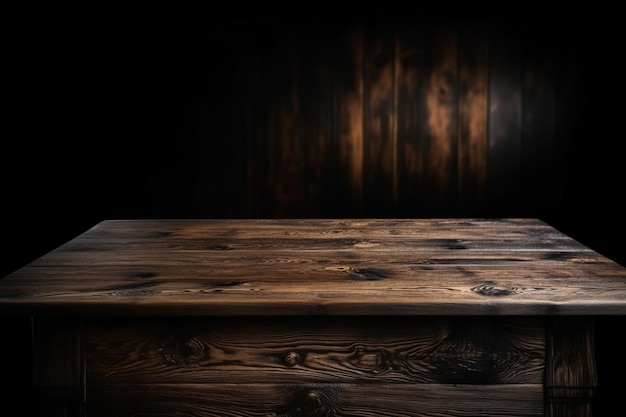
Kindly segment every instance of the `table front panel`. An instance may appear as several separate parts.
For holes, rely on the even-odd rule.
[[[464,384],[541,384],[544,376],[545,354],[545,330],[541,318],[452,317],[411,318],[407,317],[257,318],[156,318],[90,321],[85,327],[85,342],[88,384],[171,383],[221,383],[244,382],[290,383],[319,382],[347,383],[358,382]]]

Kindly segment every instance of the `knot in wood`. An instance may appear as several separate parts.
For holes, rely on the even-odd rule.
[[[179,348],[181,355],[186,357],[195,355],[203,352],[204,348],[203,344],[199,340],[195,338],[191,338],[180,343]]]
[[[512,295],[518,292],[516,288],[498,288],[488,284],[484,284],[472,288],[471,290],[476,293],[485,296],[497,297],[506,296]]]
[[[295,366],[301,362],[301,357],[299,353],[294,351],[293,351],[286,353],[283,358],[283,362],[284,362],[286,366],[291,367]]]
[[[321,406],[322,404],[322,399],[321,399],[319,394],[314,391],[309,391],[306,396],[305,401],[308,407],[317,408]]]
[[[324,393],[320,393],[316,391],[308,391],[306,392],[301,392],[299,397],[296,401],[295,407],[292,408],[284,414],[280,414],[280,417],[329,417],[337,415],[331,408],[324,404]]]

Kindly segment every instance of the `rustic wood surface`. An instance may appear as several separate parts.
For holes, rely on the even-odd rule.
[[[543,388],[539,385],[463,385],[417,384],[315,384],[297,386],[256,383],[246,384],[177,385],[173,384],[102,386],[87,395],[91,401],[87,408],[87,415],[97,417],[162,417],[176,415],[195,417],[346,417],[350,416],[369,417],[518,417],[543,416]]]
[[[578,318],[572,319],[561,317],[551,318],[552,324],[547,334],[546,369],[545,385],[546,389],[546,417],[583,417],[592,415],[592,403],[598,383],[595,359],[594,344],[594,330],[595,324],[593,318]]]
[[[80,321],[74,318],[62,317],[47,318],[39,317],[32,320],[32,382],[33,392],[39,412],[38,416],[55,417],[77,417],[84,416],[83,406],[85,402],[85,376],[86,372]]]
[[[276,383],[350,382],[355,383],[376,383],[383,380],[387,383],[472,384],[543,384],[545,364],[545,331],[543,318],[485,317],[468,323],[465,318],[423,317],[381,317],[337,318],[229,318],[223,319],[191,318],[116,320],[90,321],[85,338],[87,370],[87,384],[170,383],[227,383],[257,381]]]
[[[117,220],[103,221],[74,239],[0,280],[0,311],[26,313],[185,315],[410,315],[583,315],[626,314],[626,269],[539,220],[530,219],[369,219]]]

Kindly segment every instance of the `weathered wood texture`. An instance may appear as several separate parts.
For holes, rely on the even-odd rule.
[[[597,385],[597,379],[594,346],[594,319],[587,317],[580,318],[555,318],[551,320],[552,324],[547,332],[546,393],[546,417],[578,417],[589,416],[593,413],[592,402]],[[619,381],[612,381],[619,384]]]
[[[351,383],[376,383],[383,379],[388,383],[437,384],[542,384],[544,376],[545,331],[543,318],[507,318],[493,317],[477,318],[468,323],[465,318],[391,317],[358,318],[220,318],[140,319],[119,321],[114,319],[90,322],[85,339],[87,354],[87,384],[167,383],[226,383],[260,381],[267,383],[312,383],[316,382]]]
[[[626,269],[540,221],[531,219],[290,219],[286,220],[124,220],[104,221],[79,236],[0,281],[0,311],[26,313],[177,315],[399,315],[416,314],[439,315],[583,315],[624,314],[626,307]]]
[[[381,416],[392,417],[535,417],[543,415],[543,387],[536,385],[506,385],[484,386],[479,385],[377,384],[313,384],[301,386],[249,383],[243,384],[178,385],[174,384],[102,386],[90,397],[93,402],[88,408],[88,415],[98,417],[129,417],[133,416],[160,417],[179,415],[190,417],[319,417],[346,417],[350,416],[369,417]]]
[[[197,79],[190,94],[188,129],[198,128],[192,144],[194,153],[181,167],[172,154],[171,166],[162,168],[170,178],[181,179],[161,186],[155,197],[165,206],[173,199],[199,217],[386,217],[471,216],[486,212],[509,216],[527,212],[552,214],[565,188],[564,176],[570,168],[566,158],[580,133],[571,127],[573,120],[580,119],[585,100],[581,77],[563,74],[572,71],[572,62],[581,52],[571,46],[573,38],[547,26],[540,9],[520,22],[502,23],[520,17],[513,13],[501,18],[496,11],[469,6],[468,14],[450,17],[451,9],[432,15],[421,6],[417,14],[394,13],[386,7],[344,11],[311,8],[303,15],[276,11],[260,17],[242,17],[235,27],[210,26],[200,33],[193,71]],[[215,54],[227,51],[229,73]],[[179,190],[193,183],[193,191],[187,195]],[[190,172],[189,160],[198,173]]]
[[[434,416],[480,415],[485,416],[537,416],[543,414],[543,377],[545,362],[545,318],[483,317],[468,323],[465,317],[360,317],[356,318],[198,317],[169,318],[163,317],[86,318],[79,320],[66,317],[47,318],[35,317],[33,329],[36,345],[34,382],[41,416],[146,416],[171,415],[204,416],[347,416],[351,415]]]
[[[33,374],[32,382],[34,397],[37,401],[40,415],[50,417],[76,417],[83,416],[86,391],[85,380],[86,370],[85,366],[84,343],[81,333],[81,325],[78,319],[38,317],[33,323],[33,362],[32,366]]]
[[[102,222],[0,281],[0,311],[33,315],[34,389],[43,416],[181,415],[198,416],[438,416],[590,416],[597,380],[595,368],[593,318],[603,315],[626,315],[626,269],[536,218],[425,219],[377,219],[111,220]]]
[[[185,404],[184,412],[191,416],[233,415],[318,416],[379,415],[444,416],[467,415],[543,415],[543,381],[545,362],[545,330],[543,318],[486,317],[469,323],[463,318],[368,317],[298,318],[255,317],[245,318],[185,318],[173,319],[144,318],[127,320],[103,319],[88,320],[85,342],[87,357],[86,379],[88,388],[86,408],[89,415],[135,415],[165,415]]]

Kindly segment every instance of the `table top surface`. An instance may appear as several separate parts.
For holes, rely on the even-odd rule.
[[[248,219],[106,220],[0,280],[0,313],[116,315],[535,315],[626,315],[626,268],[592,250],[540,220],[519,218],[477,219]]]

